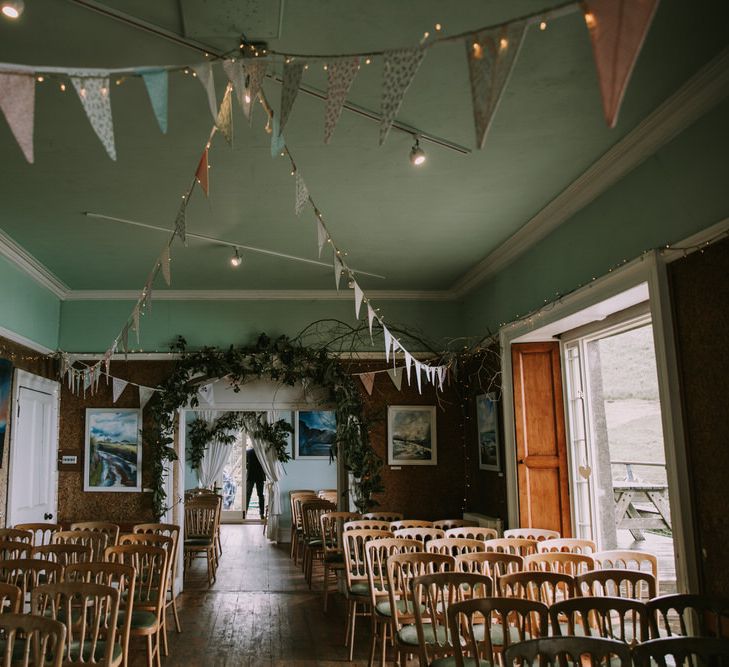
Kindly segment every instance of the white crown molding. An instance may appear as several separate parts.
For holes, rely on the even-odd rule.
[[[6,258],[39,284],[47,289],[60,299],[64,299],[69,290],[68,286],[17,243],[0,228],[0,254]]]
[[[35,341],[2,326],[0,326],[0,338],[4,338],[8,340],[43,354],[49,355],[54,353],[55,351]]]
[[[449,290],[459,299],[482,282],[495,274],[562,224],[716,105],[729,94],[729,47],[720,53],[694,75],[629,133],[602,156],[564,190],[505,242],[480,261],[457,281]]]
[[[265,301],[292,300],[353,300],[353,293],[350,289],[334,290],[170,290],[161,289],[153,291],[153,300],[158,301],[252,301],[261,300]],[[454,298],[450,291],[404,290],[376,290],[367,292],[367,297],[376,300],[435,301],[448,301]],[[131,290],[69,290],[63,298],[68,301],[109,300],[136,301],[139,297],[139,291]]]

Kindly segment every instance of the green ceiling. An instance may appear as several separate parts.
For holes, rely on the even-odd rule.
[[[364,289],[447,289],[471,267],[507,239],[726,45],[727,2],[662,0],[638,63],[615,130],[605,127],[588,33],[578,12],[552,21],[546,30],[530,29],[484,150],[466,156],[427,144],[428,164],[417,171],[407,162],[412,137],[393,131],[384,147],[378,147],[378,124],[345,111],[329,147],[323,144],[323,102],[300,94],[285,133],[288,144],[339,245],[348,250],[352,266],[388,276],[386,280],[362,278]],[[111,89],[118,161],[111,161],[96,138],[72,89],[63,94],[53,81],[36,85],[35,165],[27,165],[4,121],[0,121],[1,228],[72,289],[140,289],[166,235],[84,217],[85,210],[171,228],[180,196],[189,183],[212,121],[201,85],[189,75],[171,75],[168,135],[160,134],[140,78]],[[351,52],[412,45],[438,21],[452,34],[557,4],[554,0],[478,0],[447,3],[434,0],[271,1],[116,0],[105,4],[224,50],[234,48],[241,30],[254,37],[281,30],[269,45],[286,52]],[[293,212],[294,188],[286,161],[272,158],[260,108],[250,129],[237,108],[234,151],[217,137],[211,151],[211,197],[205,201],[197,191],[188,210],[188,230],[316,259],[316,232],[310,210],[297,219]],[[111,67],[195,63],[201,55],[63,0],[26,0],[26,11],[19,23],[0,22],[0,61],[30,64]],[[226,248],[194,241],[173,247],[173,289],[332,289],[332,270],[250,254],[239,270],[230,269]],[[463,44],[457,43],[431,48],[405,99],[398,120],[473,149],[474,133]],[[360,71],[348,99],[359,105],[379,110],[382,62],[376,61]],[[325,90],[325,74],[319,65],[305,72],[304,83]],[[277,109],[281,87],[269,79],[264,90]],[[224,18],[219,29],[199,9]],[[222,71],[215,69],[219,99],[224,86]],[[250,25],[237,25],[240,16],[250,17]]]

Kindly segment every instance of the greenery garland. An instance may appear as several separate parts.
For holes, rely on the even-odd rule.
[[[185,339],[179,336],[172,350],[181,354],[171,374],[159,387],[149,405],[153,423],[144,429],[144,439],[151,458],[151,479],[153,511],[158,518],[167,510],[164,467],[166,462],[177,460],[172,438],[177,410],[189,404],[193,408],[198,405],[197,389],[202,384],[225,377],[236,393],[246,382],[266,377],[289,386],[300,383],[305,387],[320,387],[328,391],[327,401],[336,405],[337,439],[332,454],[340,458],[355,480],[350,492],[357,509],[364,511],[373,505],[372,496],[383,490],[380,474],[382,462],[371,446],[360,393],[354,380],[337,358],[332,357],[325,348],[313,349],[294,342],[284,336],[272,340],[262,333],[254,346],[231,346],[227,349],[205,347],[197,351],[188,352]],[[255,416],[254,435],[276,447],[280,458],[287,433],[281,423],[267,424]]]

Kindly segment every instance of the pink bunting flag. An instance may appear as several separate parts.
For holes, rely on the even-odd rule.
[[[397,367],[399,368],[388,369],[387,373],[390,378],[398,391],[401,391],[402,383],[402,367]]]
[[[341,114],[342,109],[355,77],[360,67],[359,58],[348,58],[336,59],[328,63],[327,75],[328,81],[327,97],[325,115],[324,141],[327,145],[330,141]]]
[[[383,144],[387,137],[393,122],[400,108],[404,96],[420,66],[425,55],[425,50],[419,46],[415,48],[386,51],[384,57],[384,74],[379,144]]]
[[[170,286],[171,284],[171,279],[170,264],[171,260],[170,251],[170,247],[166,245],[161,254],[159,262],[162,274],[167,285]]]
[[[279,132],[282,133],[289,117],[292,108],[299,91],[300,84],[306,62],[298,60],[294,60],[284,63],[283,80],[281,98],[281,104],[279,118]]]
[[[629,80],[658,5],[658,0],[587,0],[583,3],[585,20],[590,34],[603,103],[604,113],[608,126],[612,128],[616,125],[619,111]]]
[[[92,127],[102,143],[107,153],[115,161],[117,156],[115,147],[113,124],[110,100],[109,77],[84,77],[71,75],[71,80]]]
[[[13,134],[27,161],[32,164],[34,160],[33,134],[34,124],[35,79],[33,75],[6,73],[0,73],[0,107]]]
[[[211,63],[207,61],[190,66],[206,93],[211,114],[215,121],[218,113],[218,107],[215,93],[214,80]]]
[[[208,148],[206,147],[202,155],[195,174],[196,179],[205,194],[206,198],[208,196],[209,188],[209,179]]]
[[[354,283],[355,305],[355,311],[356,319],[360,319],[360,311],[362,303],[364,298],[364,294],[359,285],[355,280]]]
[[[375,373],[364,373],[359,376],[362,383],[367,391],[368,395],[372,395],[375,379]]]
[[[232,104],[232,85],[228,85],[224,97],[217,114],[216,123],[216,127],[223,135],[228,145],[232,147],[233,143],[233,127]]]
[[[309,200],[309,192],[305,182],[298,169],[295,174],[296,181],[295,196],[295,212],[297,216],[300,215],[303,210],[305,205]]]

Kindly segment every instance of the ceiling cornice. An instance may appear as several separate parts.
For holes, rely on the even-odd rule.
[[[343,300],[350,301],[354,298],[350,289],[334,290],[170,290],[160,289],[153,292],[154,301],[253,301],[262,300],[266,301],[317,300]],[[377,300],[440,301],[452,300],[453,296],[450,291],[404,290],[375,290],[366,292],[368,297]],[[109,300],[136,301],[140,295],[139,291],[129,290],[69,290],[63,299],[68,301]]]
[[[0,325],[0,337],[4,338],[8,340],[40,353],[48,355],[53,354],[55,351],[29,338],[4,327]]]
[[[724,49],[622,139],[609,150],[504,243],[490,253],[459,279],[450,289],[456,299],[462,297],[485,280],[494,275],[592,201],[725,98],[729,92],[729,49]]]
[[[0,228],[0,254],[6,258],[39,284],[47,289],[59,298],[64,299],[70,288],[54,274],[4,232]]]

